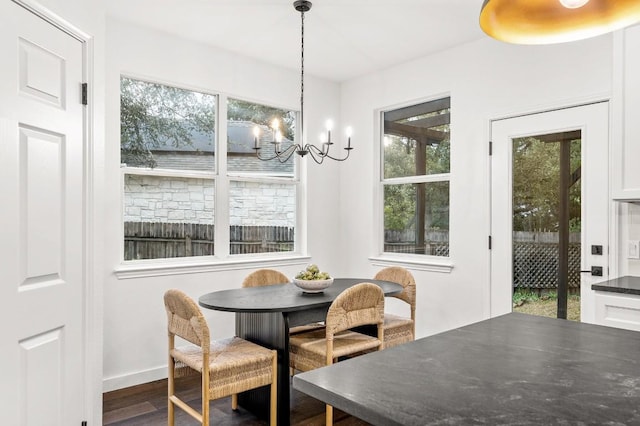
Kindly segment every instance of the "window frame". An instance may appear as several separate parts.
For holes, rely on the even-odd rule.
[[[445,173],[396,177],[392,178],[385,178],[384,171],[384,114],[391,111],[443,99],[449,97],[451,104],[450,109],[453,109],[452,97],[450,93],[444,93],[431,97],[419,99],[383,107],[376,110],[374,122],[375,130],[374,134],[379,148],[375,150],[374,161],[376,162],[374,182],[375,187],[375,196],[376,216],[374,222],[375,229],[373,233],[376,239],[375,251],[368,259],[373,266],[382,267],[400,265],[416,270],[449,273],[453,270],[451,225],[449,229],[449,256],[439,256],[408,253],[384,252],[384,186],[393,185],[439,182],[449,182],[449,217],[451,221],[452,164],[453,149],[450,149],[449,172]],[[450,144],[453,145],[453,132],[450,137]]]
[[[247,267],[259,267],[273,265],[274,261],[279,265],[302,265],[308,263],[309,257],[306,253],[306,233],[302,200],[306,191],[305,179],[301,178],[302,163],[295,155],[293,176],[270,176],[257,173],[227,172],[227,146],[220,141],[227,141],[227,102],[230,98],[296,112],[296,120],[300,120],[300,111],[296,108],[259,101],[179,83],[138,76],[128,73],[120,73],[119,78],[124,78],[179,88],[215,96],[215,131],[214,151],[215,170],[211,171],[131,167],[120,163],[120,221],[119,237],[120,241],[120,263],[115,272],[119,279],[178,274],[196,272],[243,269]],[[150,176],[210,179],[214,186],[214,255],[150,259],[124,259],[124,202],[125,192],[124,183],[126,174]],[[230,222],[229,201],[230,188],[233,181],[274,184],[294,184],[296,194],[295,235],[293,251],[250,254],[230,254],[230,237],[229,226]],[[296,141],[299,137],[299,129],[296,129]],[[120,119],[120,108],[118,107],[118,123]],[[121,93],[119,90],[118,101],[119,106]],[[120,161],[120,151],[117,160]]]

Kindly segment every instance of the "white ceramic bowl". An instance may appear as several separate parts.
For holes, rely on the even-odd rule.
[[[332,285],[334,279],[332,278],[324,280],[305,280],[293,278],[293,283],[302,290],[306,293],[318,293],[323,291],[327,288]]]

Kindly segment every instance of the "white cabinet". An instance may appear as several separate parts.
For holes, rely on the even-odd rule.
[[[617,200],[640,200],[640,25],[636,25],[617,32],[614,36],[613,101],[612,158],[613,198]]]
[[[640,331],[640,296],[636,295],[607,292],[595,291],[595,323],[601,325],[637,331]]]

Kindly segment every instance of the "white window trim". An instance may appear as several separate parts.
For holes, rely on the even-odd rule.
[[[254,256],[247,258],[220,259],[215,256],[206,256],[186,258],[153,259],[133,261],[121,265],[115,269],[115,274],[118,279],[130,279],[160,276],[176,275],[237,270],[265,268],[272,268],[281,266],[306,265],[310,262],[310,257],[302,255],[292,255],[288,251],[286,256],[270,253],[266,253],[261,256]]]
[[[420,175],[397,178],[389,178],[380,180],[378,184],[387,185],[391,185],[410,184],[419,183],[442,182],[450,182],[451,173],[440,173],[442,174]]]
[[[130,167],[125,164],[121,164],[121,170],[123,174],[148,176],[171,177],[177,177],[201,179],[209,179],[214,180],[216,177],[215,173],[203,171],[182,170],[154,168],[155,169],[148,168]]]
[[[370,264],[373,266],[383,267],[394,266],[402,266],[408,269],[433,272],[447,273],[451,273],[454,267],[453,261],[449,261],[450,257],[429,256],[409,254],[388,253],[384,253],[379,256],[369,257]]]
[[[215,191],[214,218],[214,248],[215,258],[220,259],[228,259],[230,254],[229,247],[230,234],[229,227],[230,222],[228,205],[229,193],[229,181],[227,175],[227,160],[226,143],[228,135],[227,132],[227,96],[219,93],[216,108],[217,113],[216,120],[216,138],[215,142],[216,146],[216,171],[218,179],[216,182]],[[220,141],[224,141],[224,149],[220,149],[223,145]]]

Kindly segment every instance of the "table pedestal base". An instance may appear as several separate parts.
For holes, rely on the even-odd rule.
[[[302,325],[318,321],[322,321],[326,318],[327,308],[323,307],[303,311],[289,312],[255,313],[236,313],[236,332],[237,336],[271,349],[276,349],[278,353],[278,399],[277,403],[278,409],[278,426],[286,426],[290,424],[290,397],[289,342],[288,336],[290,327]],[[240,405],[264,419],[269,419],[269,386],[245,392],[238,396],[238,401]]]

